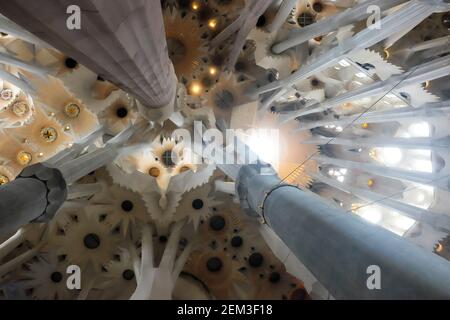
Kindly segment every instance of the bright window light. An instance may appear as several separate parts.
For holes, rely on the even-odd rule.
[[[349,64],[344,58],[343,60],[339,61],[339,64],[344,67],[346,67],[350,66],[350,62]]]
[[[370,222],[375,224],[379,223],[382,219],[383,215],[382,214],[378,208],[370,207],[363,207],[358,210],[358,214],[364,219]]]
[[[250,134],[246,140],[250,149],[257,154],[260,159],[270,164],[277,170],[279,165],[280,147],[280,139],[278,130],[270,129],[258,129],[260,130],[255,130]]]
[[[409,230],[414,224],[415,222],[416,221],[408,217],[399,215],[399,216],[395,218],[395,226],[396,226],[404,231],[405,231]]]
[[[429,172],[429,173],[433,172],[433,165],[431,161],[432,160],[424,160],[418,159],[414,159],[410,161],[410,165],[412,170],[423,172]]]
[[[426,122],[416,122],[418,123],[414,123],[409,126],[408,131],[412,137],[429,137],[430,135],[430,127],[428,123]]]
[[[379,156],[379,161],[387,165],[392,166],[399,164],[400,162],[403,158],[403,152],[398,148],[379,148],[377,152],[378,158]]]

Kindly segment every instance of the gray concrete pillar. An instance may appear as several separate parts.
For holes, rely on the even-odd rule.
[[[36,36],[95,72],[105,79],[114,83],[137,98],[144,106],[141,111],[149,120],[156,120],[167,119],[172,112],[175,99],[177,82],[173,67],[168,55],[160,1],[130,0],[53,0],[30,1],[26,0],[12,0],[1,3],[0,13],[4,15]],[[74,11],[67,12],[71,5],[77,5],[81,10],[81,20],[80,29],[68,29],[67,20]]]
[[[293,186],[283,184],[272,169],[265,168],[265,174],[260,174],[260,169],[255,164],[241,167],[236,183],[237,192],[240,198],[242,207],[265,221],[284,242],[299,259],[336,299],[450,299],[450,263],[442,258],[424,250],[394,234],[378,226],[371,224],[356,216],[345,212],[328,204],[317,198]],[[371,281],[369,272],[372,265],[380,268],[380,289],[369,289],[370,285],[376,283]]]
[[[46,222],[53,218],[56,212],[65,201],[67,194],[67,190],[65,181],[61,173],[58,169],[48,167],[42,164],[36,164],[24,169],[16,179],[4,185],[0,186],[0,235],[6,236],[18,229],[22,226],[31,222]]]

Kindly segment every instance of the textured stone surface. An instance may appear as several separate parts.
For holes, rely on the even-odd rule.
[[[66,21],[69,16],[66,12],[68,6],[74,3],[70,0],[43,0],[39,1],[13,0],[2,4],[1,13],[59,50],[96,72],[103,78],[112,82],[135,96],[147,107],[161,107],[173,102],[176,89],[176,79],[171,62],[168,57],[160,1],[126,0],[81,0],[76,3],[81,9],[81,30],[69,30],[66,25]]]

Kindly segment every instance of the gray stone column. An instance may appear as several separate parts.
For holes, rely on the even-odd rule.
[[[70,57],[89,68],[103,78],[114,83],[137,98],[143,105],[142,111],[143,115],[152,120],[167,119],[173,110],[177,82],[171,61],[168,56],[160,1],[132,0],[81,0],[77,1],[67,0],[42,0],[38,1],[18,0],[12,0],[3,2],[0,8],[1,13],[16,23]],[[75,4],[81,8],[81,29],[69,30],[66,23],[70,15],[66,13],[68,7]]]
[[[260,170],[255,164],[241,167],[236,184],[242,207],[252,214],[261,217],[334,297],[338,299],[450,299],[450,263],[442,258],[424,250],[388,231],[329,205],[315,197],[291,185],[283,185],[271,168],[265,168],[266,174],[259,174]],[[381,288],[370,290],[367,286],[369,275],[367,271],[370,266],[378,266],[380,270]]]
[[[21,173],[15,180],[4,185],[0,186],[0,235],[7,235],[13,232],[22,226],[31,222],[43,222],[51,220],[56,212],[65,201],[67,194],[67,190],[65,181],[60,171],[54,168],[48,167],[42,164],[36,164],[24,169]]]

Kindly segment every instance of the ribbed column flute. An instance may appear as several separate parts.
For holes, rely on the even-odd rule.
[[[167,51],[161,6],[159,1],[131,0],[82,0],[76,1],[76,5],[81,9],[81,28],[72,30],[67,27],[67,19],[71,16],[65,12],[75,3],[70,0],[43,0],[39,1],[11,0],[3,3],[0,9],[2,14],[62,52],[86,66],[103,78],[114,83],[137,98],[146,108],[141,108],[143,115],[152,120],[167,119],[173,110],[173,106],[176,90],[176,77],[170,60]]]

